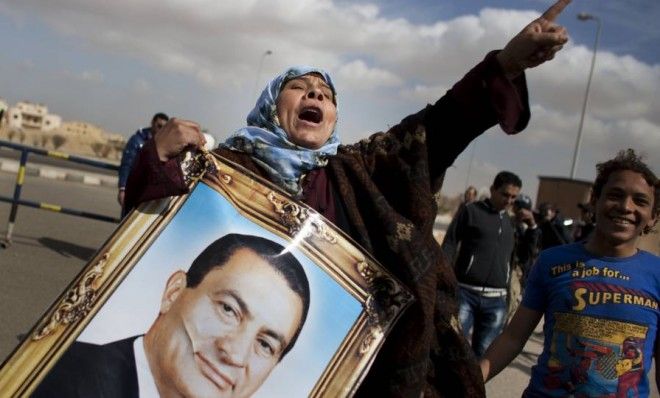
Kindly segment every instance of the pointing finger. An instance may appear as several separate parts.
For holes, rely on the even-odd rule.
[[[558,0],[549,8],[542,14],[541,18],[542,18],[548,21],[554,21],[557,17],[563,10],[572,0]]]
[[[558,45],[562,45],[566,43],[568,39],[566,35],[561,33],[541,33],[536,36],[535,41],[537,44],[543,47],[550,47]]]

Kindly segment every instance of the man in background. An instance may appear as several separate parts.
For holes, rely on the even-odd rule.
[[[464,334],[469,338],[469,330],[473,328],[471,342],[474,353],[479,357],[483,355],[490,344],[503,328],[507,312],[507,294],[510,276],[510,262],[514,246],[514,225],[508,211],[520,192],[522,182],[518,176],[508,171],[501,171],[495,178],[490,190],[490,198],[468,204],[453,218],[441,247],[454,268],[459,283],[459,319]]]
[[[527,276],[539,252],[539,244],[541,237],[541,231],[536,222],[535,215],[533,212],[532,200],[529,196],[521,194],[514,202],[513,208],[516,225],[515,228],[515,246],[513,260],[514,265],[519,266],[522,272],[521,283],[523,287]]]
[[[514,229],[515,244],[512,259],[512,275],[510,281],[508,297],[508,313],[509,317],[513,315],[519,304],[525,287],[527,277],[535,260],[539,252],[539,244],[541,233],[536,222],[536,216],[533,211],[532,199],[527,195],[520,194],[513,204],[513,211],[515,224]]]
[[[538,209],[540,218],[539,226],[541,229],[541,249],[544,250],[548,248],[570,243],[572,242],[572,238],[564,223],[564,219],[555,205],[547,202],[540,204]]]
[[[587,202],[588,203],[578,203],[577,206],[580,210],[580,219],[576,223],[573,235],[574,242],[579,242],[587,240],[595,228],[595,224],[593,210],[591,204]]]

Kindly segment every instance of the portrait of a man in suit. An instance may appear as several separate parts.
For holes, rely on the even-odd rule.
[[[38,387],[33,397],[146,397],[153,396],[176,397],[249,397],[262,385],[273,369],[293,347],[306,320],[310,298],[308,279],[299,261],[279,244],[259,236],[228,234],[208,245],[194,260],[187,272],[177,270],[168,279],[161,299],[159,314],[146,334],[102,345],[74,342]]]

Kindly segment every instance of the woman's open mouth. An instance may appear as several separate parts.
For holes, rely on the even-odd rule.
[[[315,124],[319,124],[323,119],[323,113],[320,108],[312,106],[313,107],[306,107],[301,110],[298,115],[298,118],[303,121]]]

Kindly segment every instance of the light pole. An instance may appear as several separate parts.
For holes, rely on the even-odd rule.
[[[465,185],[465,191],[468,188],[470,179],[472,166],[476,150],[477,142],[478,142],[478,138],[476,138],[471,145],[472,146],[471,151],[471,152],[468,164],[468,168],[466,176]]]
[[[597,22],[597,28],[591,64],[582,109],[576,143],[574,152],[570,178],[574,179],[575,177],[582,137],[582,132],[591,83],[596,57],[597,51],[601,30],[601,20],[596,16],[586,13],[578,13],[577,18],[581,21],[593,20]]]
[[[259,82],[262,68],[265,57],[269,55],[273,55],[271,50],[267,50],[261,56],[259,64],[255,81],[252,99],[256,99]]]

